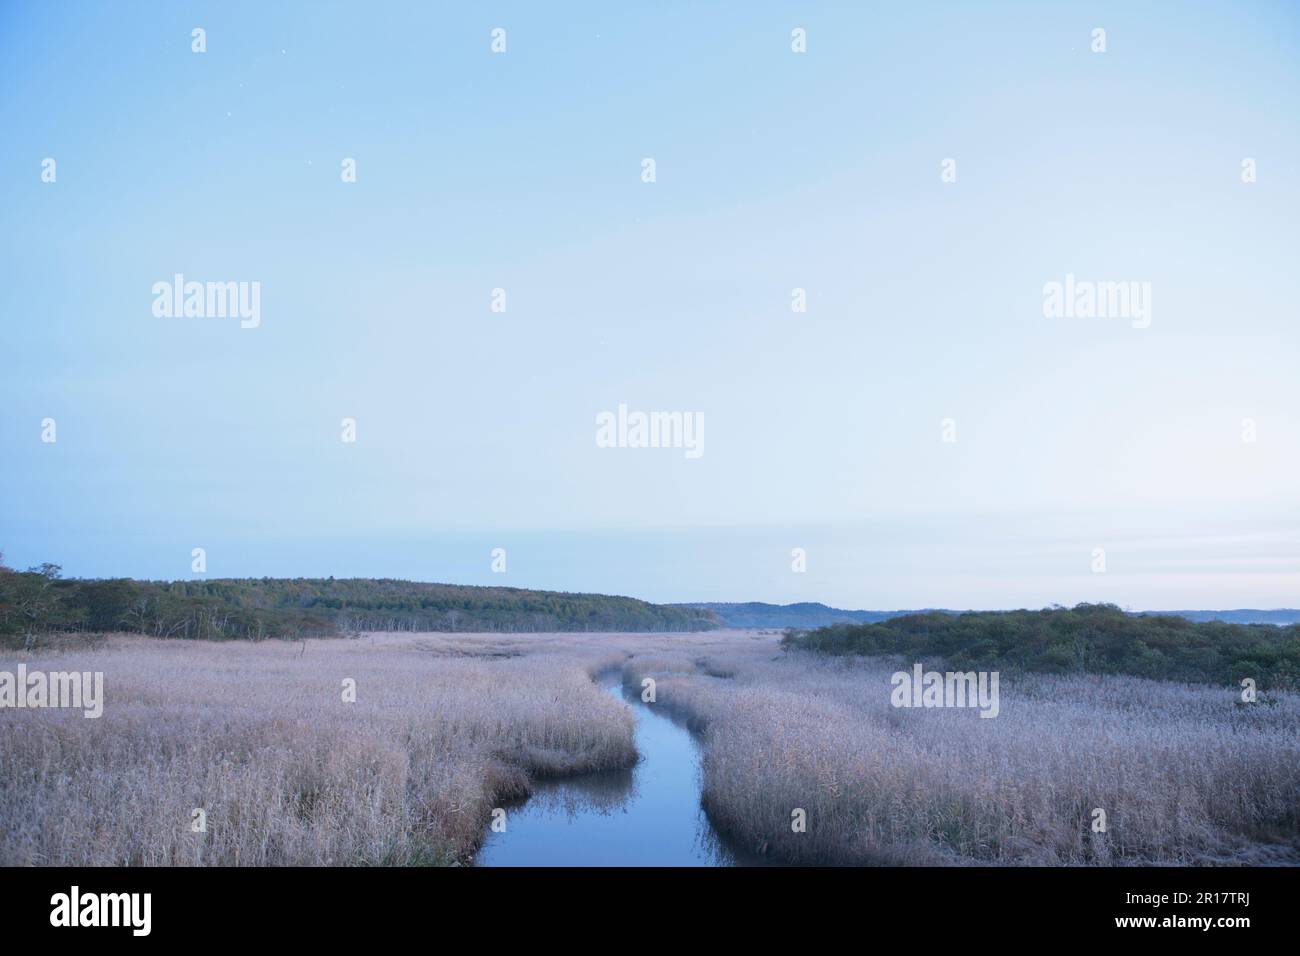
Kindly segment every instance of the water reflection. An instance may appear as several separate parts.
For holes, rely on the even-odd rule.
[[[607,814],[622,811],[626,803],[634,796],[636,785],[634,770],[627,769],[587,773],[566,780],[542,782],[530,797],[515,804],[515,811],[527,806],[539,813],[543,812],[569,818],[585,813]],[[511,810],[509,816],[512,821],[519,815]]]
[[[556,781],[543,781],[526,801],[507,809],[507,832],[489,833],[476,861],[481,866],[727,866],[758,862],[751,855],[739,853],[717,834],[700,805],[700,746],[686,727],[623,688],[616,673],[600,681],[602,689],[626,702],[636,717],[636,743],[642,759],[632,769],[592,773]]]

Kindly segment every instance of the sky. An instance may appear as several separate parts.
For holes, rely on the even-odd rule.
[[[626,594],[657,601],[817,601],[852,608],[1004,608],[1106,600],[1137,609],[1300,606],[1300,7],[1286,3],[541,3],[1,3],[0,22],[0,549],[12,567],[52,561],[83,577],[372,576]],[[184,280],[259,284],[256,327],[235,317],[157,316],[155,285]],[[703,422],[698,456],[680,447],[601,447],[596,418],[621,406]],[[1044,287],[1068,278],[1145,289],[1143,314],[1049,316]]]

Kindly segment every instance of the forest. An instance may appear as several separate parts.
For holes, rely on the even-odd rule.
[[[1300,684],[1300,625],[1236,624],[1216,621],[1194,622],[1178,616],[1132,615],[1111,604],[1079,604],[1073,608],[1055,607],[1043,610],[910,614],[875,623],[837,624],[809,631],[788,631],[782,646],[833,655],[892,656],[941,659],[956,670],[994,669],[1051,673],[1125,674],[1156,679],[1196,683],[1235,684],[1249,677],[1261,688],[1293,688]]]
[[[40,635],[71,632],[131,632],[149,636],[194,639],[294,639],[345,635],[365,631],[485,631],[506,632],[690,631],[717,628],[718,618],[707,610],[657,605],[626,597],[506,588],[423,583],[391,579],[203,579],[188,581],[64,578],[58,565],[45,564],[22,571],[6,568],[0,560],[0,645],[33,646]]]

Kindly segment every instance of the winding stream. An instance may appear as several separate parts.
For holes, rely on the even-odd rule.
[[[700,746],[693,733],[622,687],[620,675],[616,672],[600,677],[600,687],[629,706],[636,717],[635,742],[642,759],[631,769],[591,773],[554,781],[541,781],[526,802],[507,809],[506,832],[489,832],[475,863],[482,866],[730,866],[753,862],[727,845],[710,823],[700,804]]]

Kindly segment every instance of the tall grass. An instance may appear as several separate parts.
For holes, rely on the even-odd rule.
[[[369,639],[249,644],[116,638],[102,651],[76,651],[0,659],[0,669],[12,670],[20,658],[32,669],[104,671],[106,704],[101,719],[85,719],[80,711],[0,710],[0,864],[133,865],[419,864],[464,861],[478,844],[493,806],[528,789],[530,776],[626,766],[636,760],[629,712],[590,682],[591,672],[621,661],[593,640],[578,647],[540,638],[512,650],[488,639],[469,646],[457,635],[396,638],[381,635]],[[356,703],[342,701],[342,679],[356,680]],[[192,810],[206,811],[206,833],[192,832]]]
[[[905,863],[1080,864],[1250,862],[1300,859],[1300,699],[1293,694],[1242,707],[1233,691],[1123,677],[1026,676],[1001,682],[1001,716],[982,720],[973,709],[896,709],[889,704],[890,681],[898,663],[831,661],[796,652],[779,658],[749,649],[738,655],[719,654],[688,674],[671,661],[633,658],[625,668],[625,681],[639,686],[644,676],[657,676],[657,700],[704,729],[703,801],[716,825],[750,847],[788,861],[831,863]],[[793,832],[792,811],[806,812],[806,832]],[[1093,832],[1093,810],[1106,813],[1106,833]]]
[[[354,641],[213,643],[114,637],[91,649],[66,648],[0,657],[0,668],[105,671],[105,716],[91,721],[76,711],[0,709],[0,864],[122,865],[405,864],[466,862],[479,843],[492,808],[526,792],[535,777],[628,766],[635,760],[632,715],[589,678],[622,664],[624,682],[640,691],[643,677],[656,678],[654,706],[680,715],[703,734],[702,799],[713,823],[744,846],[778,860],[814,863],[1077,864],[1264,862],[1300,859],[1300,697],[1280,693],[1269,703],[1240,706],[1234,691],[1121,677],[1002,676],[1000,716],[981,720],[975,710],[894,709],[889,703],[890,675],[911,662],[822,658],[780,649],[773,635],[717,633],[684,635],[373,635]],[[356,679],[357,703],[343,703],[341,681]],[[206,833],[191,832],[193,809],[206,810]],[[1106,812],[1106,833],[1090,829],[1095,808]],[[806,812],[806,833],[791,830],[795,809]]]

